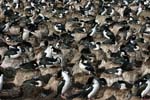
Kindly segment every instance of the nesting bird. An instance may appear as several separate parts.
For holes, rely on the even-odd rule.
[[[90,74],[94,74],[95,76],[95,71],[93,67],[89,61],[88,62],[88,58],[87,60],[82,54],[80,61],[79,62],[79,67],[82,71],[87,73]]]
[[[85,84],[85,87],[80,91],[79,92],[79,93],[74,94],[68,97],[70,99],[77,97],[85,98],[90,99],[91,99],[96,95],[100,88],[101,88],[107,85],[106,80],[102,78],[92,77],[91,76],[88,80],[87,84]]]
[[[106,98],[104,100],[128,99],[134,97],[143,99],[148,98],[150,90],[149,60],[149,54],[150,48],[149,44],[150,24],[150,0],[91,0],[23,0],[25,1],[17,0],[0,0],[0,63],[2,68],[5,68],[5,70],[0,70],[3,74],[0,77],[0,90],[2,89],[3,77],[8,83],[12,81],[15,75],[15,83],[17,84],[16,80],[21,83],[19,85],[21,86],[25,84],[25,88],[21,88],[21,92],[25,92],[21,96],[22,99],[26,99],[26,93],[35,97],[40,97],[40,99],[45,99],[45,96],[50,96],[49,99],[51,99],[51,92],[56,95],[55,97],[61,96],[64,99],[70,99],[78,97],[82,97],[88,99],[95,99],[95,96],[98,95],[96,99]],[[58,72],[58,78],[55,77],[47,84],[52,75],[50,74],[54,73],[62,67],[65,68],[66,65],[68,67],[69,71],[64,69]],[[54,90],[49,92],[48,95],[43,94],[44,88]],[[12,88],[8,93],[4,93],[4,95],[16,94]],[[90,78],[84,87],[85,78]],[[72,87],[75,85],[79,85],[82,84],[81,88]],[[56,88],[55,86],[59,79],[62,79]],[[102,87],[106,86],[106,79],[109,87],[103,89]],[[137,93],[133,94],[130,93],[134,88]],[[7,67],[13,68],[10,70],[5,72],[6,68]],[[73,82],[72,78],[79,83],[72,84]],[[70,70],[74,72],[73,76],[69,73]],[[78,72],[79,78],[76,79],[76,75]],[[30,80],[25,80],[22,84],[21,80],[27,79],[26,78]],[[32,94],[32,92],[36,92],[37,95]],[[139,78],[137,77],[141,75],[145,75]],[[106,77],[104,79],[98,77]],[[82,74],[78,71],[84,72]],[[75,94],[71,92],[78,92]],[[14,95],[11,96],[15,99]],[[134,84],[132,88],[132,83]],[[31,91],[31,94],[28,91]],[[98,93],[102,89],[103,90]]]
[[[113,67],[115,68],[106,69],[104,72],[108,74],[113,74],[119,76],[121,76],[123,72],[123,69],[120,67]]]
[[[118,81],[113,83],[111,87],[115,89],[125,90],[126,89],[131,89],[132,88],[132,84],[129,83],[125,81],[120,80]]]
[[[13,47],[9,47],[8,52],[7,50],[4,56],[8,56],[10,58],[16,58],[20,57],[22,53],[24,50],[19,46],[11,46]]]
[[[65,25],[64,25],[60,23],[56,23],[54,26],[55,31],[58,32],[64,32],[65,30]]]
[[[51,74],[48,74],[44,75],[42,77],[42,75],[38,77],[33,77],[32,79],[24,81],[23,84],[27,84],[36,86],[37,87],[42,87],[46,85],[48,84],[46,83],[48,83],[50,78],[51,78],[52,75]]]
[[[30,61],[22,64],[18,67],[24,70],[34,70],[38,68],[38,64],[37,64],[36,60],[32,60],[34,61]]]

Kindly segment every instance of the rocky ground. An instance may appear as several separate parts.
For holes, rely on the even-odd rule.
[[[91,97],[90,100],[150,100],[150,22],[150,0],[21,0],[0,0],[0,67],[0,100],[63,100],[60,94],[57,98],[53,98],[56,94],[59,83],[63,78],[58,77],[59,70],[69,70],[72,85],[65,92],[66,98],[82,90],[87,84],[88,79],[91,77],[107,80],[104,86],[99,82],[100,87],[94,96]],[[71,100],[87,100],[87,95],[85,98],[77,97]],[[88,67],[86,72],[81,66],[83,62]],[[144,93],[147,88],[147,91]]]

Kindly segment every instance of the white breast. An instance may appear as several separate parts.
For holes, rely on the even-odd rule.
[[[26,29],[24,29],[23,32],[22,39],[25,40],[29,38],[29,35],[30,31]]]
[[[22,52],[20,47],[16,47],[20,50],[16,52],[18,53],[14,55],[10,55],[10,58],[18,58],[21,54]]]
[[[44,52],[46,53],[46,57],[51,57],[52,55],[52,50],[53,52],[52,47],[53,46],[49,46]]]
[[[3,82],[3,73],[0,77],[0,90],[2,90]]]
[[[119,76],[122,74],[122,69],[116,69],[118,70],[118,73],[115,74]]]
[[[94,79],[93,90],[88,94],[88,98],[90,98],[94,96],[98,91],[100,87],[99,88],[99,84],[98,81]]]
[[[79,64],[80,69],[83,71],[88,73],[88,71],[84,68],[86,67],[83,63],[82,65],[82,61],[80,61]]]
[[[146,84],[147,82],[147,86],[145,90],[143,92],[142,90],[141,96],[143,97],[149,93],[150,91],[150,80],[147,80]]]
[[[124,83],[122,83],[121,86],[120,90],[121,89],[122,90],[126,89],[126,87]]]
[[[68,74],[64,72],[62,72],[63,79],[65,80],[65,83],[62,89],[61,93],[63,94],[70,88],[71,84],[71,80]]]
[[[104,29],[103,33],[105,38],[109,39],[111,38],[107,36],[107,33]]]

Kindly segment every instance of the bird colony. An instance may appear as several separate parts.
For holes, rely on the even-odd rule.
[[[150,100],[150,0],[0,0],[0,99],[3,100]]]

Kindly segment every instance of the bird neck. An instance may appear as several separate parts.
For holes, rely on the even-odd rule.
[[[70,81],[70,77],[65,73],[62,74],[64,80],[66,81]]]

